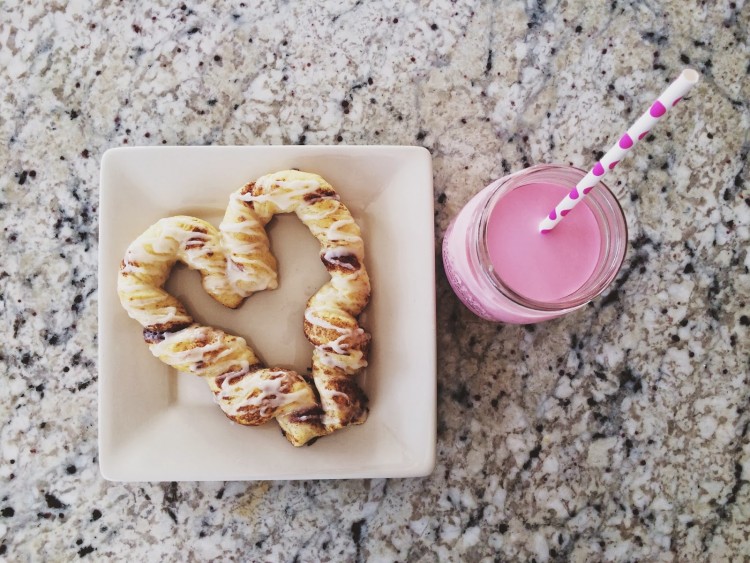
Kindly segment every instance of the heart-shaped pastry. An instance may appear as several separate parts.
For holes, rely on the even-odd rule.
[[[359,227],[331,185],[318,175],[289,169],[262,177],[233,193],[219,229],[196,217],[178,216],[162,219],[150,227],[128,247],[118,275],[118,295],[128,314],[143,326],[144,339],[154,355],[172,367],[203,377],[207,381],[219,406],[230,419],[243,425],[260,425],[275,417],[289,441],[296,447],[346,426],[363,423],[367,416],[367,399],[353,378],[365,365],[370,336],[358,325],[357,318],[369,300],[370,282],[364,263],[364,247]],[[308,300],[303,321],[305,335],[313,345],[312,382],[292,370],[265,367],[243,338],[195,323],[182,304],[162,288],[177,260],[200,272],[204,289],[217,301],[234,309],[254,292],[277,287],[276,261],[271,252],[265,226],[275,214],[295,212],[321,244],[320,257],[332,278]]]

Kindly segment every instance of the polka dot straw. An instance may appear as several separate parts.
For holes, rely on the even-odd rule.
[[[593,167],[589,172],[549,214],[540,224],[540,233],[548,233],[589,193],[608,171],[612,170],[637,142],[647,135],[651,129],[667,111],[677,104],[680,100],[698,81],[699,75],[695,70],[686,69],[680,75],[657,99],[651,106],[627,131],[619,140]]]

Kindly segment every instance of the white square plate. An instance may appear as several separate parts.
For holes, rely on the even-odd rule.
[[[432,162],[427,150],[417,147],[363,146],[240,146],[236,147],[145,147],[108,150],[102,159],[99,240],[99,456],[102,475],[109,480],[134,481],[300,479],[426,476],[435,463],[436,419],[436,341]],[[262,175],[291,167],[320,174],[334,186],[362,229],[366,250],[365,262],[372,281],[372,299],[359,322],[373,335],[368,368],[358,377],[371,402],[367,423],[323,437],[310,447],[294,448],[283,438],[275,420],[256,428],[232,424],[214,403],[207,385],[200,378],[175,371],[152,356],[143,340],[141,327],[127,316],[115,292],[118,267],[128,244],[159,218],[179,214],[194,215],[218,225],[232,191]],[[310,367],[312,348],[303,335],[302,322],[305,302],[329,277],[318,257],[318,244],[295,215],[281,215],[274,219],[268,228],[273,251],[279,262],[280,288],[252,295],[237,311],[224,308],[202,291],[197,273],[177,266],[167,284],[167,289],[184,302],[197,321],[244,337],[267,364],[291,367],[303,374]]]

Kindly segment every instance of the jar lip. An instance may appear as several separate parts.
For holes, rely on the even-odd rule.
[[[582,291],[586,284],[570,295],[582,294],[572,299],[568,296],[558,301],[540,301],[523,296],[505,284],[492,267],[480,269],[492,286],[510,300],[523,307],[549,312],[560,312],[579,307],[589,302],[605,289],[618,274],[622,266],[627,250],[628,230],[623,209],[618,199],[604,182],[600,181],[582,204],[596,203],[601,197],[605,203],[614,203],[613,208],[614,213],[622,218],[622,249],[616,248],[618,257],[616,263],[601,280],[586,291]],[[494,182],[495,186],[481,210],[476,233],[478,237],[476,247],[481,262],[490,263],[487,248],[488,220],[503,187],[520,176],[526,177],[535,173],[547,171],[573,171],[579,173],[583,179],[587,172],[575,166],[555,163],[537,164],[508,175]]]

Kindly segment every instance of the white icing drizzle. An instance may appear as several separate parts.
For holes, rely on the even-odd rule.
[[[352,250],[346,247],[333,247],[325,250],[322,255],[323,259],[328,262],[333,263],[347,269],[354,271],[356,268],[351,264],[345,262],[341,262],[337,259],[352,255],[357,255]]]
[[[213,255],[222,256],[219,241],[217,235],[206,234],[197,232],[192,232],[189,236],[185,236],[180,245],[180,252],[191,267],[199,266],[204,267],[203,261]],[[201,245],[196,245],[194,241],[201,241]],[[206,266],[212,266],[209,261]],[[188,247],[189,243],[192,246]]]
[[[240,221],[232,222],[223,220],[220,225],[220,230],[227,233],[242,233],[246,232],[251,229],[253,225],[248,221]],[[235,192],[231,197],[239,197]]]
[[[150,320],[151,324],[164,324],[169,323],[175,320],[178,316],[178,312],[176,308],[171,306],[169,306],[160,309],[156,312],[150,315]]]
[[[355,224],[353,218],[345,218],[332,222],[326,231],[326,237],[331,241],[360,242],[362,240],[360,236],[343,231],[342,227]]]
[[[153,354],[172,366],[181,367],[199,375],[218,374],[228,372],[238,364],[247,369],[247,361],[237,357],[234,352],[246,347],[245,339],[239,338],[232,341],[222,338],[221,333],[217,333],[212,329],[198,325],[194,325],[174,333],[167,333],[160,342],[150,344],[150,349]],[[176,350],[178,343],[203,341],[210,337],[210,341],[204,345],[184,350]],[[211,356],[209,365],[198,367],[198,365],[207,359],[207,353],[219,351],[219,353]]]
[[[224,241],[230,246],[232,251],[237,252],[236,248],[245,245],[253,245],[261,248],[269,246],[266,239],[265,241],[263,226],[257,219],[253,220],[237,221],[229,221],[225,219],[220,225]],[[236,234],[250,235],[254,235],[257,240],[253,242],[240,239]]]
[[[340,202],[336,201],[336,205],[334,205],[327,207],[312,205],[302,208],[298,212],[305,221],[319,221],[331,215],[336,212],[338,212],[341,206]]]
[[[144,268],[146,264],[157,264],[165,262],[171,262],[175,260],[174,254],[179,246],[179,242],[172,239],[170,243],[172,249],[168,252],[163,251],[163,245],[156,244],[163,252],[158,252],[154,247],[152,243],[159,239],[152,237],[143,237],[136,240],[126,251],[125,260],[126,263],[138,263],[141,268]],[[154,249],[151,252],[147,249]]]
[[[368,365],[361,350],[347,350],[346,354],[333,353],[323,350],[318,350],[317,358],[322,365],[333,368],[339,369],[349,374],[351,374]]]
[[[347,327],[342,327],[335,325],[316,315],[321,313],[326,309],[311,307],[306,308],[304,315],[306,321],[315,326],[325,329],[334,330],[342,334],[351,335],[351,329]]]
[[[336,339],[325,344],[326,347],[331,349],[334,353],[339,354],[346,354],[350,348],[350,344],[344,341],[352,334],[350,333],[345,333],[340,336]]]
[[[191,240],[201,240],[206,241],[216,237],[216,233],[205,233],[197,231],[186,231],[182,229],[174,229],[182,233],[182,237],[174,237],[178,240],[183,240],[183,244],[185,244]]]
[[[237,238],[233,238],[231,242],[231,251],[233,255],[246,255],[245,257],[251,256],[261,251],[268,249],[268,245],[266,241],[260,240],[245,240]]]
[[[273,416],[279,408],[290,404],[302,399],[311,392],[305,387],[288,393],[280,391],[284,383],[294,384],[288,380],[292,376],[291,372],[267,370],[260,370],[234,381],[232,376],[224,377],[219,389],[215,396],[215,400],[226,414],[230,416],[241,416],[248,413],[247,407],[259,408],[259,415],[264,418]]]
[[[347,404],[351,404],[351,399],[347,394],[337,391],[325,388],[319,390],[322,399],[332,401],[330,402],[335,402],[334,399],[336,397],[343,397]]]
[[[232,286],[236,291],[244,296],[248,295],[255,291],[259,291],[276,286],[277,275],[275,270],[264,261],[257,259],[246,259],[242,261],[243,270],[237,269],[237,264],[230,260],[226,271],[227,278]],[[253,290],[245,291],[238,289],[241,283],[251,285]]]
[[[206,291],[210,294],[215,294],[227,290],[227,281],[225,278],[215,275],[210,276],[203,277],[203,285]]]
[[[165,300],[165,295],[161,294],[162,295],[158,294],[151,297],[141,297],[137,298],[139,306],[146,308],[149,308],[157,305]]]
[[[118,294],[127,296],[125,301],[128,314],[144,326],[151,326],[157,324],[166,324],[174,321],[183,322],[191,322],[185,312],[180,310],[178,302],[161,289],[152,287],[152,285],[144,282],[141,277],[147,272],[141,267],[130,267],[126,275],[118,275]]]
[[[340,294],[346,294],[353,289],[349,286],[352,284],[357,283],[362,275],[362,271],[361,269],[354,272],[341,273],[340,275],[332,277],[331,282],[331,287]]]
[[[171,254],[174,250],[174,243],[180,244],[183,240],[186,233],[184,229],[177,227],[174,222],[167,219],[163,219],[156,224],[161,228],[155,230],[158,236],[148,237],[146,242],[156,254]]]
[[[263,177],[265,178],[256,182],[256,186],[260,186],[266,193],[255,195],[249,193],[239,196],[243,201],[263,204],[268,203],[272,204],[282,213],[293,211],[300,201],[306,195],[315,191],[320,188],[320,182],[313,180],[273,181],[268,177]]]
[[[343,408],[345,409],[352,406],[352,400],[350,396],[344,393],[323,387],[319,391],[321,399],[321,403],[324,409],[323,424],[329,427],[338,427],[341,423],[339,415],[339,410]],[[336,402],[335,397],[344,397],[344,404],[343,406]]]

